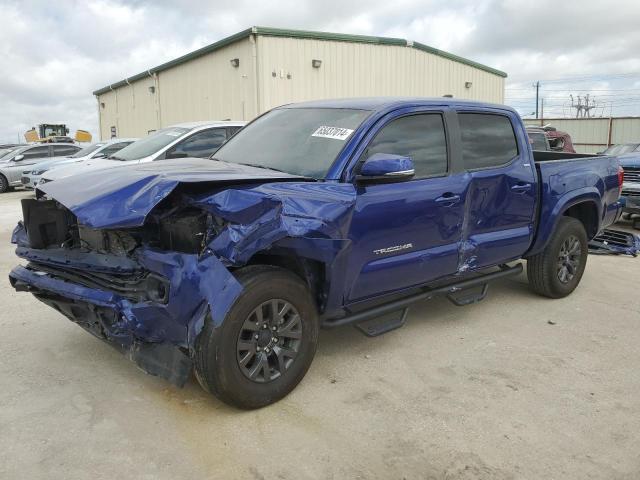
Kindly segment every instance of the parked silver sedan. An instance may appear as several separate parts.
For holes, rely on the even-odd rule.
[[[115,138],[105,141],[92,144],[78,151],[71,155],[65,156],[54,157],[34,165],[28,169],[23,171],[21,181],[22,185],[28,189],[35,189],[42,175],[54,168],[82,162],[90,159],[107,158],[139,139],[135,138]]]
[[[64,143],[50,143],[48,144],[30,144],[8,152],[0,160],[0,193],[3,193],[12,187],[21,185],[21,176],[26,166],[34,165],[54,156],[66,156],[74,153],[82,148],[74,144]]]
[[[207,158],[213,153],[229,138],[242,128],[248,122],[240,121],[203,121],[178,124],[158,130],[126,147],[120,151],[105,159],[88,160],[78,165],[60,166],[43,175],[39,185],[88,171],[103,170],[108,174],[107,170],[161,160],[193,157],[198,158]]]

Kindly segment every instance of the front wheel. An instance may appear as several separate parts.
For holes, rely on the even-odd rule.
[[[237,279],[245,288],[219,327],[214,328],[209,318],[196,343],[195,366],[196,377],[205,390],[212,393],[226,403],[241,408],[259,408],[275,402],[290,393],[301,380],[307,371],[315,354],[318,340],[319,322],[315,305],[306,286],[299,277],[283,269],[267,266],[252,266],[246,268],[237,275]]]
[[[552,298],[561,298],[570,294],[578,285],[585,270],[588,253],[588,239],[583,223],[573,217],[561,217],[552,238],[542,252],[529,258],[527,262],[527,274],[530,287],[538,294]]]

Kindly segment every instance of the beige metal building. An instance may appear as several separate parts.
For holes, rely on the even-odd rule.
[[[95,91],[98,102],[100,133],[102,140],[114,136],[142,136],[153,130],[179,122],[203,120],[249,120],[261,113],[282,104],[313,99],[382,95],[427,96],[451,95],[461,98],[503,103],[506,73],[419,43],[402,39],[256,27],[252,27],[174,60]]]
[[[575,150],[580,153],[595,153],[603,151],[609,146],[624,143],[640,143],[640,117],[604,117],[602,118],[560,118],[526,119],[524,124],[540,126],[548,124],[571,135]]]

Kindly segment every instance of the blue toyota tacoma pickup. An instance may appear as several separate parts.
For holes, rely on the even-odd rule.
[[[230,404],[250,409],[270,404],[288,394],[306,374],[316,350],[319,329],[351,324],[374,336],[403,325],[410,304],[444,294],[455,304],[465,305],[484,299],[490,281],[522,272],[522,259],[527,260],[527,274],[532,290],[551,299],[567,296],[576,288],[586,268],[588,240],[618,218],[622,172],[615,157],[532,151],[521,118],[509,107],[446,99],[376,98],[309,102],[279,107],[255,119],[208,159],[177,159],[73,177],[41,185],[38,199],[23,199],[23,217],[12,238],[24,263],[11,271],[10,280],[17,291],[26,291],[118,349],[147,372],[183,386],[192,369],[203,388]]]

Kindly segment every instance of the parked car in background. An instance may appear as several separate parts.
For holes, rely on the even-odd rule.
[[[217,150],[211,160],[184,158],[111,170],[106,181],[100,170],[40,185],[41,199],[23,199],[24,217],[12,234],[18,256],[29,264],[14,267],[9,278],[14,289],[27,292],[119,350],[147,372],[183,386],[193,370],[204,389],[236,407],[257,408],[275,402],[290,392],[305,375],[315,354],[320,327],[355,325],[371,337],[403,326],[410,304],[444,294],[456,305],[469,305],[485,298],[490,281],[523,273],[522,259],[526,259],[529,284],[534,292],[553,299],[568,296],[579,284],[587,263],[588,240],[618,218],[622,172],[616,157],[532,151],[522,120],[513,108],[454,99],[367,98],[317,101],[284,106],[263,114]]]
[[[21,178],[26,166],[33,165],[53,156],[63,156],[70,155],[78,151],[82,148],[74,144],[60,143],[62,144],[50,143],[48,144],[30,144],[13,150],[0,159],[0,193],[6,192],[9,188],[21,185]]]
[[[131,144],[107,158],[88,160],[78,165],[63,166],[52,170],[41,177],[40,184],[45,183],[88,171],[121,167],[161,160],[189,157],[204,158],[208,157],[248,122],[241,121],[219,121],[215,122],[196,122],[179,124],[158,130],[143,138]]]
[[[612,145],[605,150],[599,153],[607,155],[623,155],[635,152],[640,152],[640,143],[626,143],[622,144]]]
[[[621,196],[621,201],[623,205],[623,211],[627,219],[634,219],[633,225],[637,227],[640,221],[635,215],[640,215],[640,151],[625,154],[618,157],[624,170],[624,181]]]
[[[21,184],[26,188],[33,189],[37,185],[42,175],[52,169],[66,165],[78,163],[91,159],[106,158],[134,142],[139,139],[135,138],[115,138],[104,142],[95,143],[80,150],[71,155],[65,156],[57,156],[43,162],[37,163],[31,168],[22,172]]]

